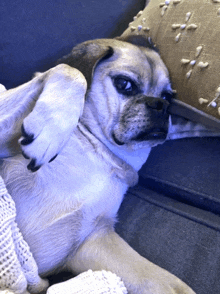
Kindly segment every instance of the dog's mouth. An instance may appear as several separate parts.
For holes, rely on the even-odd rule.
[[[114,141],[117,145],[121,145],[120,146],[125,144],[126,143],[122,142],[116,138],[115,134],[113,132],[112,136]]]
[[[141,132],[136,136],[131,138],[129,141],[143,142],[144,141],[162,141],[166,140],[167,135],[168,131],[166,129],[160,128],[155,128],[150,130]],[[121,146],[122,145],[126,144],[128,142],[123,142],[121,141],[116,137],[114,133],[112,135],[113,139],[116,144]]]
[[[144,131],[138,134],[136,137],[132,138],[132,140],[139,141],[157,140],[165,140],[167,136],[167,130],[166,130],[162,128],[156,128],[149,131]]]

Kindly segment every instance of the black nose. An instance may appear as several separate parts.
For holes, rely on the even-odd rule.
[[[161,98],[154,97],[150,97],[146,96],[145,101],[146,105],[151,108],[159,112],[160,111],[161,111],[165,112],[167,109],[169,105],[169,102],[168,101]]]

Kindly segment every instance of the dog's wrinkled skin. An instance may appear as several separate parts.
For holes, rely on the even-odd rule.
[[[31,81],[17,88],[2,93],[0,101],[0,154],[2,158],[0,172],[16,204],[18,224],[31,249],[39,268],[39,272],[42,276],[65,269],[77,274],[89,269],[98,270],[104,269],[112,271],[122,278],[130,294],[159,294],[181,293],[190,294],[194,293],[188,286],[171,274],[148,261],[137,253],[115,233],[113,229],[117,212],[127,189],[137,183],[137,172],[146,160],[152,147],[164,141],[168,130],[168,116],[166,110],[169,103],[166,99],[171,91],[170,83],[167,70],[157,53],[153,50],[117,40],[95,40],[78,46],[55,67],[44,73],[38,75]]]

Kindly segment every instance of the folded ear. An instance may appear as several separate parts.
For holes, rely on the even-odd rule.
[[[113,55],[114,51],[112,47],[107,45],[104,41],[103,43],[102,40],[98,39],[99,40],[88,41],[80,44],[73,48],[73,49],[70,54],[67,55],[58,60],[57,64],[62,64],[60,63],[68,64],[68,65],[77,69],[84,75],[87,81],[87,84],[88,88],[90,87],[93,75],[94,70],[96,66],[101,60],[109,58]]]
[[[147,48],[149,48],[157,52],[159,51],[155,44],[153,42],[151,38],[144,35],[129,35],[123,36],[123,35],[119,37],[116,37],[117,40],[127,42],[137,46],[141,46]]]

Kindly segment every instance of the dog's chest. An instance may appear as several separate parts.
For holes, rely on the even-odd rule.
[[[115,216],[120,205],[127,186],[111,173],[111,168],[101,160],[97,160],[97,155],[90,153],[85,153],[81,150],[76,148],[73,155],[62,154],[52,163],[44,166],[35,174],[30,173],[26,168],[27,162],[20,155],[7,163],[2,174],[4,179],[8,178],[7,185],[8,189],[16,204],[17,212],[17,222],[22,232],[29,244],[38,264],[40,272],[46,272],[60,264],[65,257],[73,250],[77,248],[87,235],[93,230],[98,218],[103,217],[111,218]],[[45,260],[45,264],[41,263]]]
[[[33,226],[47,227],[50,222],[54,223],[55,220],[80,210],[89,212],[89,216],[94,218],[99,215],[113,216],[117,212],[118,206],[127,187],[111,173],[111,169],[100,161],[94,160],[87,155],[83,156],[75,153],[72,158],[60,155],[60,158],[55,162],[42,167],[36,174],[32,174],[26,170],[26,162],[20,157],[17,158],[17,164],[15,159],[8,165],[9,175],[7,186],[16,204],[18,216],[18,222],[21,222],[21,227],[29,227],[33,219]]]

